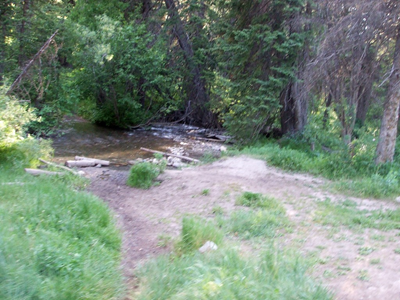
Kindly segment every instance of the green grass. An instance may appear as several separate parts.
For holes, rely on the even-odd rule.
[[[222,246],[218,250],[202,254],[196,251],[189,254],[176,256],[175,254],[160,257],[147,264],[139,270],[138,275],[140,283],[135,299],[143,300],[184,299],[239,299],[243,300],[252,299],[332,299],[330,293],[307,276],[307,271],[310,266],[298,253],[275,248],[272,244],[268,244],[262,252],[243,255],[231,245]],[[196,228],[195,232],[200,232],[218,231],[218,228],[212,229],[212,224],[196,218],[185,218],[183,226],[185,231],[185,227]],[[188,222],[197,224],[188,226]],[[193,238],[200,241],[204,239]],[[184,232],[181,239],[185,238]],[[198,236],[197,233],[192,236]]]
[[[210,194],[210,190],[209,189],[205,189],[201,191],[201,195],[206,196],[208,196]]]
[[[239,206],[244,206],[252,209],[240,209],[233,212],[229,217],[225,218],[221,216],[218,217],[219,226],[223,228],[226,232],[240,237],[246,239],[250,239],[254,237],[261,237],[272,238],[283,233],[285,231],[291,231],[291,224],[286,216],[286,212],[282,204],[277,199],[257,193],[243,192],[236,200],[235,204]]]
[[[1,165],[0,172],[0,298],[5,300],[28,299],[121,299],[123,292],[123,283],[119,267],[121,242],[120,235],[106,205],[92,195],[77,191],[85,184],[79,179],[71,181],[69,177],[35,177],[23,174],[6,165]]]
[[[308,148],[296,146],[296,143],[290,142],[283,143],[282,147],[276,143],[266,142],[243,148],[229,151],[229,155],[247,154],[265,160],[269,164],[290,171],[304,172],[334,180],[332,185],[335,190],[356,196],[380,198],[394,198],[400,195],[400,174],[399,170],[400,166],[398,159],[392,164],[375,165],[373,157],[370,152],[353,154],[345,147],[339,148],[331,153],[323,151],[310,151]]]
[[[373,228],[381,230],[387,230],[400,229],[400,209],[387,211],[379,210],[368,211],[366,210],[359,210],[353,205],[348,204],[352,202],[345,202],[338,204],[333,203],[329,200],[328,200],[318,202],[318,209],[315,214],[314,221],[321,223],[324,225],[341,226],[346,226],[352,229],[358,229]]]
[[[239,196],[236,200],[235,204],[237,205],[249,207],[254,208],[261,208],[271,210],[275,210],[278,214],[279,212],[283,214],[284,214],[285,210],[281,204],[278,200],[272,197],[263,195],[258,193],[246,192],[245,192]]]
[[[282,211],[278,209],[279,210],[259,210],[255,211],[251,210],[240,210],[233,212],[229,218],[221,221],[221,226],[228,232],[232,234],[237,235],[245,239],[250,239],[254,237],[260,237],[273,238],[282,234],[285,230],[290,231],[290,222]]]
[[[129,176],[127,180],[127,185],[133,187],[144,189],[149,189],[153,185],[154,181],[163,171],[165,167],[164,165],[156,165],[148,162],[144,162],[135,165],[131,167]]]

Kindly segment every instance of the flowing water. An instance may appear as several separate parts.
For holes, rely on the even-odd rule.
[[[98,126],[81,119],[73,118],[64,122],[64,129],[61,135],[53,138],[53,147],[55,150],[54,160],[59,163],[63,163],[67,160],[73,160],[75,156],[84,156],[108,160],[115,165],[125,165],[131,160],[141,157],[141,158],[152,157],[153,154],[140,150],[141,147],[167,152],[172,148],[180,149],[190,156],[195,158],[201,156],[198,150],[201,146],[216,150],[221,145],[210,146],[210,143],[200,142],[189,138],[189,135],[199,135],[206,130],[190,126],[182,125],[158,127],[153,127],[146,130],[135,130],[131,131],[112,129]]]

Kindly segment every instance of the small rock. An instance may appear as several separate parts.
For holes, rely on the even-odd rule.
[[[200,249],[199,247],[199,252],[203,253],[211,251],[214,251],[218,249],[218,247],[215,243],[211,241],[207,241]]]
[[[98,164],[94,167],[99,168],[103,167],[102,166],[101,164]]]
[[[400,197],[397,197],[396,200],[396,202],[400,203]]]
[[[187,166],[187,164],[180,162],[174,162],[172,165],[172,167],[177,168],[182,168]]]
[[[222,152],[226,152],[227,151],[227,147],[225,146],[221,146],[219,150]]]

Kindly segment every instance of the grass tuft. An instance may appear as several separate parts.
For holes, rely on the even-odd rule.
[[[211,223],[199,218],[191,217],[184,217],[182,223],[182,230],[181,239],[176,245],[176,252],[181,254],[188,253],[198,250],[201,247],[208,241],[212,241],[219,246],[222,242],[223,238],[223,233]]]
[[[148,189],[152,186],[155,179],[164,171],[165,165],[161,164],[162,165],[156,165],[148,162],[144,162],[135,165],[131,167],[129,176],[127,180],[127,185],[132,187],[144,189]]]
[[[276,213],[282,212],[280,213],[285,214],[285,210],[281,204],[278,200],[272,197],[263,195],[258,193],[246,192],[245,192],[237,198],[235,204],[238,205],[254,208],[261,208],[271,210],[276,210]]]

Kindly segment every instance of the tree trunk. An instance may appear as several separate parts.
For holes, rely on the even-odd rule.
[[[301,87],[302,83],[298,82],[290,82],[284,91],[281,95],[281,129],[283,134],[292,133],[302,131],[307,123],[308,104],[307,100],[303,97]]]
[[[281,130],[283,134],[292,133],[295,131],[295,127],[296,121],[294,107],[295,109],[295,100],[293,99],[292,92],[292,87],[293,83],[289,83],[285,90],[281,93],[280,101],[281,105]]]
[[[187,84],[187,92],[188,98],[186,105],[187,119],[192,123],[206,127],[212,125],[213,121],[213,114],[205,107],[209,100],[204,81],[201,75],[201,68],[199,64],[195,62],[193,48],[190,40],[184,29],[183,23],[179,16],[178,10],[175,5],[174,0],[165,0],[165,4],[170,18],[173,22],[173,32],[177,39],[181,49],[182,49],[185,59],[187,65],[191,76],[190,80]]]
[[[397,29],[396,43],[394,52],[394,56],[392,72],[390,78],[388,94],[384,107],[384,113],[382,119],[379,140],[376,151],[376,158],[375,163],[379,164],[387,162],[392,162],[394,155],[396,142],[399,116],[400,94],[400,24]]]
[[[292,133],[302,131],[307,123],[308,111],[308,102],[304,94],[305,90],[303,79],[306,67],[305,66],[309,59],[310,45],[309,40],[306,39],[302,50],[298,55],[296,61],[297,70],[296,79],[291,80],[281,96],[281,128],[283,134]],[[309,24],[303,25],[301,19],[306,18],[310,18],[312,13],[311,4],[308,0],[305,7],[305,12],[303,16],[299,15],[295,15],[293,20],[291,22],[291,27],[290,31],[294,34],[304,34],[310,31],[311,27]]]

